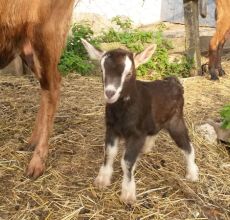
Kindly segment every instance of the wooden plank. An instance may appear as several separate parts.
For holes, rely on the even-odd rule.
[[[190,58],[194,59],[196,71],[198,75],[201,73],[201,58],[200,47],[199,32],[199,28],[198,9],[198,0],[183,0],[184,10],[185,33],[185,45],[186,55]]]

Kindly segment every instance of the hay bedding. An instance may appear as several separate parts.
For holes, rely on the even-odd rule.
[[[190,183],[184,179],[185,169],[182,155],[173,142],[166,133],[161,133],[157,140],[155,150],[149,154],[142,157],[137,167],[136,174],[138,202],[134,207],[126,207],[119,202],[119,198],[122,174],[119,157],[115,162],[115,169],[112,186],[102,191],[94,188],[93,183],[103,159],[103,148],[104,130],[103,115],[104,105],[100,77],[81,77],[77,75],[70,75],[63,80],[62,96],[58,113],[55,120],[54,133],[50,140],[50,148],[46,171],[44,175],[35,181],[26,178],[23,174],[32,152],[24,147],[31,132],[38,106],[38,95],[39,87],[36,81],[27,77],[17,77],[10,75],[2,75],[0,79],[0,164],[0,219],[8,220],[13,219],[61,219],[65,220],[74,219],[180,219],[229,219],[230,211],[230,166],[229,155],[224,145],[211,145],[205,142],[194,130],[194,126],[202,122],[209,117],[217,119],[219,110],[223,104],[229,103],[230,91],[230,77],[226,76],[219,82],[213,82],[201,77],[196,77],[182,80],[185,88],[185,114],[191,137],[196,148],[197,162],[200,169],[200,181],[196,183]],[[230,70],[226,63],[225,68]]]

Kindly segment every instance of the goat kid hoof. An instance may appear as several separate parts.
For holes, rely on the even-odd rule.
[[[186,179],[190,181],[195,182],[199,180],[199,170],[197,166],[198,165],[194,165],[189,171],[188,173],[187,171],[186,178]]]
[[[126,204],[127,205],[132,205],[136,203],[136,196],[128,193],[122,193],[120,197],[120,201]]]
[[[40,157],[33,157],[30,162],[28,166],[27,173],[26,171],[26,176],[28,176],[28,177],[36,179],[44,173],[45,169],[45,164],[41,159]]]
[[[97,188],[102,189],[108,187],[111,183],[111,181],[107,178],[102,177],[104,176],[99,176],[95,179],[94,184]]]

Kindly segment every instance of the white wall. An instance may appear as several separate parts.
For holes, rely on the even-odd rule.
[[[126,16],[130,18],[136,25],[145,25],[155,23],[160,21],[161,15],[161,1],[163,0],[80,0],[80,2],[79,2],[74,10],[74,17],[77,17],[78,14],[85,13],[92,13],[100,15],[108,19],[110,19],[116,16]]]
[[[161,16],[161,20],[164,21],[168,21],[176,23],[184,23],[184,17],[183,0],[162,0]],[[208,0],[207,3],[207,17],[205,18],[201,18],[201,16],[199,16],[199,21],[200,25],[209,26],[215,26],[215,0]]]

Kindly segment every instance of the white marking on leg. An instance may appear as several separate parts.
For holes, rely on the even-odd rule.
[[[99,172],[98,176],[96,178],[94,183],[97,187],[102,188],[103,188],[110,185],[111,183],[111,179],[113,171],[113,163],[118,151],[118,139],[117,137],[114,141],[114,144],[112,145],[109,144],[106,148],[106,153],[105,151],[106,157],[106,164],[103,164],[100,169]]]
[[[145,140],[144,147],[143,145],[142,151],[143,153],[147,153],[151,152],[152,149],[155,145],[156,136],[147,136]]]
[[[198,167],[195,162],[195,153],[193,145],[190,143],[191,148],[191,152],[189,153],[184,152],[185,157],[186,161],[187,168],[186,179],[193,181],[198,181],[199,177],[199,171]]]
[[[127,204],[133,204],[136,200],[136,188],[135,179],[133,174],[135,169],[135,163],[133,166],[131,172],[131,180],[129,177],[129,166],[128,162],[123,159],[125,158],[122,158],[121,163],[122,168],[123,172],[122,190],[120,198],[121,201]]]

